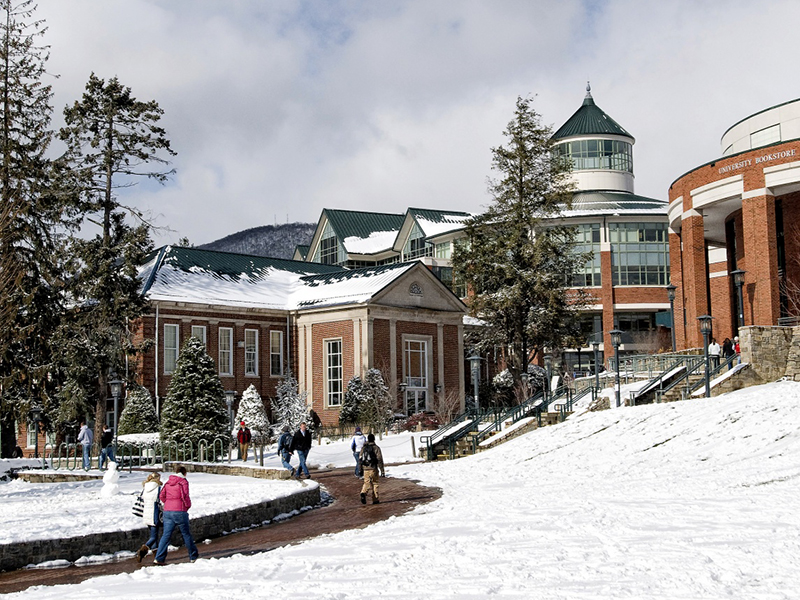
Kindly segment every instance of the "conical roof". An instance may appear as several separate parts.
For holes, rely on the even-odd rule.
[[[627,137],[634,141],[634,137],[596,105],[591,95],[590,85],[587,84],[587,94],[581,107],[552,135],[555,140],[578,136],[595,135],[618,135]]]

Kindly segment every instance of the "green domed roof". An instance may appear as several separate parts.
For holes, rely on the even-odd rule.
[[[587,94],[581,107],[572,115],[568,121],[558,129],[552,137],[555,140],[578,136],[595,135],[620,135],[634,140],[633,136],[629,133],[595,104],[591,94],[590,87],[587,83]]]

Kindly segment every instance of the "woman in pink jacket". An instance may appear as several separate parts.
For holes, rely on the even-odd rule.
[[[154,564],[159,565],[165,564],[167,550],[173,530],[177,527],[180,531],[189,554],[189,561],[193,562],[198,558],[199,553],[190,531],[188,513],[191,503],[189,492],[189,486],[186,476],[186,469],[182,466],[178,466],[175,472],[163,486],[159,497],[163,504],[163,531],[155,558]]]

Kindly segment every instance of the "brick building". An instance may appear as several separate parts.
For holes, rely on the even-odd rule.
[[[721,156],[686,173],[673,182],[669,191],[669,214],[672,282],[678,287],[675,307],[678,347],[690,347],[703,345],[697,317],[708,314],[713,317],[713,335],[719,339],[735,335],[741,325],[775,325],[789,322],[800,315],[800,232],[798,226],[800,191],[800,100],[795,100],[758,112],[736,123],[721,138]],[[741,285],[736,283],[737,272]]]

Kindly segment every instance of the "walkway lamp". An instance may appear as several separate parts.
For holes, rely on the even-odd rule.
[[[615,354],[615,383],[616,405],[619,409],[621,405],[620,365],[619,352],[619,348],[621,344],[623,331],[615,329],[610,332],[611,341]]]
[[[710,360],[708,351],[708,347],[712,326],[712,317],[708,315],[698,316],[697,318],[700,323],[700,327],[704,342],[705,379],[705,396],[706,398],[710,397]]]
[[[550,388],[552,379],[552,357],[549,352],[546,352],[544,356],[544,361],[546,373],[545,392],[545,398],[549,398],[551,390]]]
[[[738,300],[738,327],[744,327],[743,288],[745,281],[745,275],[746,271],[738,269],[731,272],[737,290]]]
[[[479,383],[480,365],[481,357],[474,351],[472,356],[468,357],[472,377],[474,401],[476,412],[479,408]]]
[[[526,371],[520,374],[520,378],[523,386],[523,390],[526,401],[529,396],[529,373]]]
[[[116,452],[118,433],[118,416],[119,400],[122,396],[123,384],[125,383],[117,378],[116,374],[114,374],[112,379],[109,384],[114,402],[114,447]]]
[[[599,350],[600,342],[594,338],[590,343],[592,347],[594,358],[594,364],[595,386],[598,394],[600,389],[599,378]]]
[[[34,448],[34,458],[39,458],[38,451],[38,442],[40,430],[39,428],[39,424],[42,418],[43,409],[38,403],[31,406],[28,414],[30,419],[34,426],[35,439]]]
[[[666,287],[670,304],[671,330],[672,352],[676,352],[676,342],[675,325],[674,302],[676,296],[676,292],[677,286],[671,284]]]
[[[233,414],[232,409],[236,394],[236,390],[226,390],[225,392],[226,402],[228,410],[229,422],[229,427],[232,432],[233,429]]]

